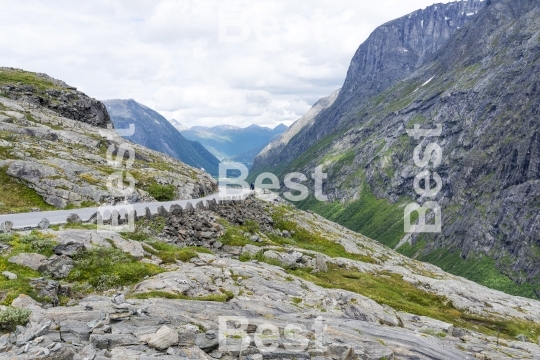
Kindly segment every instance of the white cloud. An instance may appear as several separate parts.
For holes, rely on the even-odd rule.
[[[432,4],[434,0],[381,0],[377,2],[362,0],[314,0],[307,2],[279,0],[249,1],[189,0],[70,1],[0,0],[0,65],[47,73],[66,82],[99,99],[132,98],[160,112],[168,118],[174,118],[187,125],[215,125],[225,123],[244,126],[254,123],[271,126],[284,122],[289,124],[303,114],[317,99],[330,93],[342,85],[351,58],[362,41],[380,24]],[[246,41],[229,43],[219,42],[220,12],[234,21],[229,24],[227,35],[248,35]]]

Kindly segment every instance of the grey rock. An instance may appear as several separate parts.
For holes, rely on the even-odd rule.
[[[324,256],[321,254],[317,254],[316,258],[315,259],[315,270],[321,272],[327,272],[328,270],[328,269]]]
[[[17,334],[16,343],[17,346],[22,346],[35,338],[43,335],[47,333],[52,323],[50,320],[41,324],[31,324],[24,329],[18,336]]]
[[[178,334],[178,346],[181,347],[192,347],[195,345],[196,335],[195,333],[187,331],[179,331]]]
[[[45,230],[49,228],[50,223],[48,219],[47,218],[43,218],[38,224],[38,226],[41,230]]]
[[[132,335],[124,334],[105,334],[101,335],[92,334],[90,337],[90,342],[93,347],[97,349],[112,349],[119,346],[123,346],[136,345],[140,344],[140,341]]]
[[[117,294],[112,297],[111,301],[115,304],[119,305],[124,303],[125,302],[125,298],[124,294],[120,294],[122,293],[118,294]]]
[[[68,334],[72,335],[72,341],[77,343],[90,341],[89,340],[91,330],[88,326],[86,322],[74,320],[67,320],[69,321],[64,321],[60,323],[60,328],[61,336],[63,341],[67,341],[68,338]]]
[[[29,284],[33,287],[40,297],[44,299],[48,299],[49,303],[54,306],[58,306],[59,302],[58,296],[60,288],[60,284],[56,281],[43,278],[36,279],[32,279]]]
[[[7,260],[10,262],[19,265],[28,267],[34,270],[38,270],[41,265],[43,261],[47,259],[46,257],[40,254],[34,253],[22,253],[12,257]]]
[[[211,337],[209,338],[205,333],[201,333],[196,335],[195,344],[197,347],[208,353],[213,351],[217,349],[219,345],[219,341],[217,337]]]
[[[73,260],[70,257],[62,255],[62,256],[53,255],[48,259],[42,260],[38,270],[44,274],[51,276],[56,279],[61,279],[67,277],[73,268],[74,266]]]
[[[17,279],[17,275],[11,272],[7,271],[3,271],[2,274],[4,276],[8,279],[11,280],[15,280]]]
[[[7,233],[11,232],[11,231],[13,227],[13,222],[9,221],[5,221],[5,222],[0,223],[0,233]]]
[[[78,214],[74,213],[73,213],[69,215],[66,220],[68,224],[69,223],[80,224],[82,223],[82,221]]]
[[[87,345],[81,350],[74,355],[73,360],[93,360],[96,355],[96,350],[91,344]]]
[[[162,326],[155,334],[144,335],[140,338],[143,342],[147,342],[149,346],[158,350],[165,350],[170,347],[178,344],[179,338],[177,331],[167,326]]]
[[[283,360],[287,359],[307,360],[311,359],[311,355],[308,352],[289,351],[282,349],[277,348],[275,351],[269,352],[263,352],[262,354],[262,358],[265,359],[283,359]]]
[[[86,247],[81,243],[72,241],[68,241],[68,242],[61,244],[57,245],[53,248],[53,252],[57,255],[62,256],[60,255],[70,256],[70,257],[74,255],[79,252],[86,250]]]

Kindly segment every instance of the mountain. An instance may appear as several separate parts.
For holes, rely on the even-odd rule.
[[[352,58],[342,90],[330,94],[326,102],[331,101],[333,106],[323,104],[314,106],[295,127],[294,141],[286,140],[287,144],[286,151],[279,150],[268,154],[262,154],[261,159],[255,161],[252,173],[262,172],[266,163],[279,164],[282,168],[292,162],[322,137],[332,133],[339,122],[356,111],[372,96],[379,93],[412,73],[427,58],[442,46],[454,32],[465,25],[487,2],[481,0],[469,0],[443,4],[436,4],[389,22],[378,27],[358,49]]]
[[[164,154],[139,146],[121,138],[113,128],[106,108],[103,104],[59,80],[54,79],[46,75],[10,68],[0,68],[0,214],[47,210],[95,206],[125,202],[153,201],[164,196],[171,200],[199,197],[215,192],[217,188],[216,181],[200,169],[193,168]],[[133,149],[131,161],[119,167],[115,162],[118,149],[122,146]],[[133,178],[133,188],[125,187],[122,192],[114,186],[116,174],[120,174],[128,182]]]
[[[182,124],[178,121],[174,119],[169,120],[169,121],[177,130],[181,132],[182,131],[187,130],[190,128]]]
[[[288,128],[283,124],[281,124],[272,129],[256,125],[252,125],[244,128],[228,125],[222,125],[211,127],[195,126],[187,130],[181,132],[187,139],[199,142],[213,154],[221,160],[232,160],[239,161],[250,167],[254,157],[258,153],[275,137],[279,135]]]
[[[107,100],[102,103],[104,103],[116,128],[128,128],[130,124],[134,124],[135,128],[134,134],[126,137],[130,140],[148,148],[158,151],[173,157],[189,165],[203,169],[212,175],[217,176],[218,172],[219,160],[210,153],[200,144],[194,141],[187,140],[173,125],[157,112],[133,100]]]
[[[538,73],[540,46],[538,42],[540,3],[536,1],[493,0],[481,3],[473,1],[436,5],[384,25],[373,33],[355,54],[342,90],[333,105],[319,114],[313,125],[300,131],[282,150],[282,165],[272,168],[277,174],[298,171],[308,174],[319,164],[329,174],[323,188],[330,202],[320,202],[311,198],[298,205],[302,208],[310,209],[415,258],[431,262],[454,274],[461,275],[497,289],[533,298],[540,296],[540,251],[540,220],[538,211],[540,195],[539,79]],[[440,192],[432,198],[419,196],[414,189],[415,176],[426,168],[416,167],[413,157],[414,148],[419,144],[423,147],[434,141],[442,148],[442,161],[436,170],[443,184]],[[404,207],[411,202],[422,204],[431,198],[439,203],[443,214],[442,233],[406,235],[404,231]],[[442,134],[435,138],[413,139],[406,133],[416,124],[428,129],[442,124]],[[462,24],[453,23],[453,34],[438,31],[449,26],[453,15],[462,20]],[[427,48],[431,53],[414,51],[412,44],[439,44]],[[401,39],[407,52],[393,52],[395,39]],[[406,35],[423,28],[432,29],[409,39]],[[412,51],[415,61],[408,59]],[[433,35],[439,40],[428,40]]]
[[[258,152],[253,161],[253,173],[262,172],[262,169],[275,167],[279,165],[282,160],[286,157],[286,153],[283,150],[292,138],[303,129],[306,130],[314,123],[315,118],[321,111],[326,109],[332,105],[336,99],[340,91],[340,88],[328,96],[317,101],[308,112],[295,122],[276,139],[271,142],[259,152]]]

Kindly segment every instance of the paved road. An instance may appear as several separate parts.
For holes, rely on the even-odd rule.
[[[36,227],[42,218],[47,218],[52,225],[57,224],[65,224],[68,216],[73,213],[77,214],[84,221],[88,221],[92,215],[99,210],[102,214],[103,218],[110,217],[110,211],[117,210],[121,215],[125,215],[127,210],[134,209],[139,216],[145,212],[147,206],[153,214],[157,213],[158,206],[164,206],[168,211],[171,205],[176,204],[185,207],[188,202],[191,202],[194,207],[197,202],[215,199],[217,200],[233,196],[238,197],[250,193],[249,189],[236,190],[234,189],[220,189],[219,193],[213,194],[206,197],[195,199],[164,202],[139,203],[127,205],[120,204],[115,206],[62,210],[39,212],[21,213],[4,215],[0,215],[0,223],[10,221],[14,223],[13,229],[21,229],[29,227]]]

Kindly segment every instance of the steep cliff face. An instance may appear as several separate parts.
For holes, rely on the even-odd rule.
[[[492,1],[451,37],[445,45],[407,78],[379,93],[357,108],[337,107],[335,111],[342,111],[336,127],[317,133],[315,143],[284,170],[309,173],[315,165],[323,164],[328,174],[325,190],[331,202],[305,201],[300,207],[310,208],[393,247],[399,246],[402,253],[435,263],[452,272],[496,288],[532,297],[540,295],[540,269],[537,264],[540,258],[540,137],[539,108],[540,26],[540,1]],[[425,169],[439,173],[444,187],[433,199],[441,205],[443,214],[442,234],[417,234],[408,239],[403,230],[403,206],[412,201],[421,204],[432,198],[417,196],[413,184],[416,175]],[[420,143],[423,150],[431,141],[439,144],[443,150],[442,163],[437,167],[418,168],[413,161],[413,150]],[[411,129],[416,124],[428,129],[442,124],[441,136],[417,141],[407,135],[406,129]],[[317,120],[322,125],[327,118],[320,116]]]
[[[279,151],[274,151],[270,154],[261,154],[266,160],[259,159],[254,162],[253,172],[261,172],[263,164],[281,165],[282,167],[289,164],[316,142],[332,132],[338,124],[357,110],[375,95],[408,76],[445,43],[455,31],[464,26],[487,3],[482,0],[469,0],[443,4],[436,4],[389,22],[377,28],[358,49],[351,62],[344,85],[332,105],[320,111],[314,120],[309,122],[311,126],[302,127],[288,143],[287,147]]]
[[[65,82],[53,78],[45,74],[28,72],[12,68],[0,67],[0,96],[47,108],[55,112],[65,118],[83,122],[97,127],[106,128],[113,125],[104,105],[100,102],[79,91],[74,87],[69,86]]]
[[[134,134],[129,133],[126,137],[129,140],[146,147],[163,153],[173,157],[187,164],[198,168],[202,168],[216,177],[218,173],[219,160],[199,143],[188,140],[170,123],[161,115],[155,111],[133,100],[105,100],[104,102],[109,112],[116,127],[124,129],[134,125]]]

